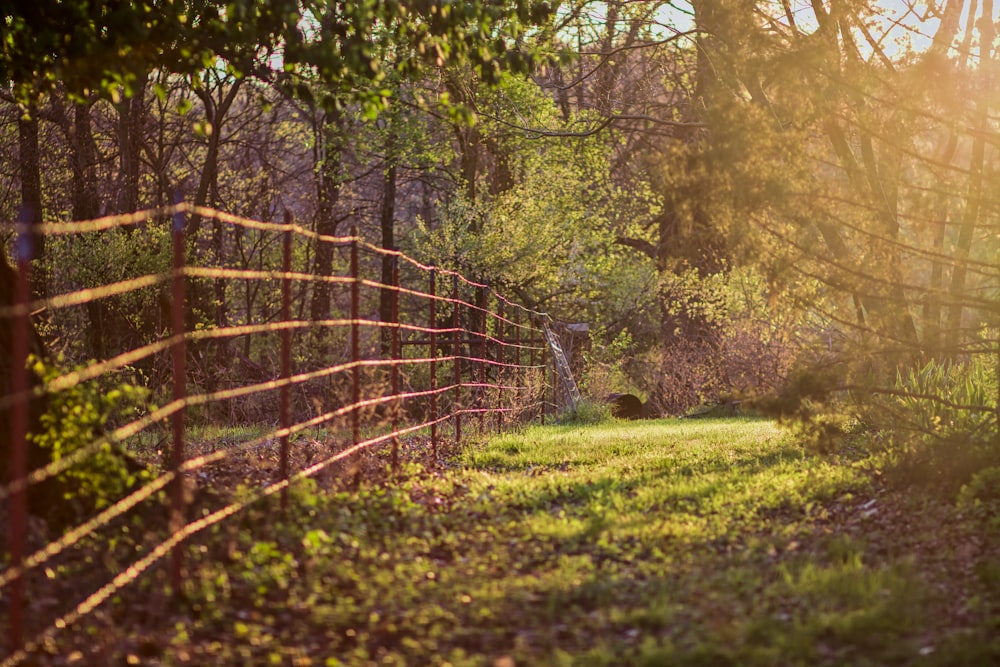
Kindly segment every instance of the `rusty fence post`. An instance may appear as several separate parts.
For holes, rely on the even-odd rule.
[[[529,334],[528,338],[529,352],[529,365],[532,382],[537,377],[536,368],[536,332],[534,326],[534,314],[529,312],[528,317],[528,322]],[[530,398],[532,402],[532,413],[535,413],[534,405],[535,401],[535,392],[533,387],[531,387]]]
[[[30,404],[27,394],[29,387],[28,361],[30,320],[29,308],[30,292],[30,264],[34,251],[33,230],[27,229],[32,215],[27,207],[22,207],[17,228],[16,253],[16,280],[13,304],[15,310],[10,322],[12,339],[11,395],[16,398],[10,409],[10,435],[9,482],[16,487],[10,495],[8,532],[11,570],[18,570],[22,564],[26,543],[27,519],[27,488],[23,486],[27,471],[27,439]],[[8,640],[10,654],[16,652],[23,645],[24,577],[22,573],[11,582],[7,607],[9,615]]]
[[[431,449],[433,460],[437,460],[438,447],[437,432],[437,380],[436,376],[437,368],[436,360],[437,354],[436,348],[437,344],[436,330],[437,326],[436,320],[437,316],[436,277],[436,269],[432,267],[429,272],[428,285],[428,292],[430,296],[429,323],[430,330],[429,335],[429,374],[431,437]]]
[[[291,330],[287,328],[287,324],[291,318],[291,293],[292,281],[290,276],[292,253],[292,226],[293,218],[291,212],[286,210],[284,214],[284,223],[286,227],[283,233],[282,269],[283,273],[281,293],[281,321],[286,327],[281,332],[281,348],[280,369],[282,384],[279,397],[279,426],[284,432],[290,425],[290,387],[287,383],[291,375]],[[285,432],[280,439],[280,480],[285,483],[289,478],[289,436]],[[286,485],[281,492],[281,508],[286,509],[288,502],[288,489]]]
[[[498,409],[496,413],[495,428],[500,431],[504,426],[504,410],[506,391],[503,387],[507,376],[506,368],[504,366],[505,352],[504,348],[506,344],[504,337],[505,330],[504,321],[505,310],[503,301],[499,296],[496,300],[497,305],[496,310],[496,336],[497,340],[496,351],[497,370],[495,374],[497,378],[497,388],[496,392]]]
[[[481,319],[481,327],[479,343],[478,368],[478,386],[476,391],[477,399],[477,415],[480,434],[485,433],[485,413],[488,399],[485,388],[486,382],[487,329],[487,307],[486,291],[484,287],[477,287],[477,305]]]
[[[397,397],[392,407],[392,429],[394,433],[399,430],[401,402],[398,398],[400,391],[400,372],[399,365],[401,361],[401,353],[399,307],[400,288],[399,265],[399,255],[394,255],[392,259],[392,284],[393,288],[391,299],[392,320],[393,326],[391,340],[391,348],[392,364],[390,373],[391,379],[391,389],[393,396]],[[391,467],[394,471],[398,471],[399,463],[399,436],[394,436],[392,440]]]
[[[358,231],[357,226],[351,226],[350,257],[350,275],[352,279],[350,291],[351,303],[351,337],[352,382],[351,397],[353,408],[351,414],[352,438],[352,446],[360,442],[360,414],[358,405],[360,401],[360,325],[359,321],[360,313],[360,281]]]
[[[514,366],[513,371],[514,385],[516,388],[514,391],[515,410],[512,414],[519,423],[522,418],[522,404],[521,388],[525,375],[521,365],[521,323],[520,308],[515,305],[514,311],[512,317],[514,329]]]
[[[541,425],[545,424],[547,408],[548,408],[548,343],[542,330],[541,351],[541,358],[540,362],[541,368],[542,389],[541,398]]]
[[[172,348],[172,397],[174,401],[185,401],[186,395],[185,287],[184,267],[185,263],[185,229],[186,219],[182,210],[174,214],[172,228],[173,260],[172,301],[171,307],[172,321],[172,332],[175,339]],[[172,501],[171,530],[179,531],[184,524],[184,477],[180,469],[185,459],[184,428],[185,408],[184,404],[171,416],[173,443],[171,466],[175,475],[172,485]],[[179,596],[181,591],[183,555],[182,544],[173,547],[171,558],[171,583],[173,596]]]
[[[558,417],[559,411],[559,402],[560,381],[557,372],[557,362],[547,331],[545,337],[546,351],[548,354],[548,360],[551,367],[551,379],[552,401],[551,401],[553,421]]]
[[[453,293],[452,298],[453,302],[452,325],[454,368],[454,427],[456,444],[461,444],[461,358],[461,346],[459,321],[459,279],[457,273],[453,277]]]

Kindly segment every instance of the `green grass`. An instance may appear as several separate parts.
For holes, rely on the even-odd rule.
[[[284,519],[276,505],[256,506],[190,550],[186,605],[166,628],[140,625],[129,632],[161,664],[489,665],[508,657],[517,665],[865,665],[949,664],[947,656],[966,656],[955,664],[978,664],[998,657],[1000,646],[988,639],[992,607],[980,597],[981,624],[960,635],[937,632],[940,595],[927,585],[918,560],[908,553],[891,553],[865,532],[865,502],[874,489],[861,464],[839,464],[803,453],[787,433],[770,421],[733,418],[539,427],[505,435],[463,452],[454,466],[431,472],[409,467],[402,478],[348,493],[323,494],[307,483],[296,488]]]

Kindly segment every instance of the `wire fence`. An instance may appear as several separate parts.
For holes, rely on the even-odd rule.
[[[459,443],[470,428],[481,433],[544,416],[554,409],[557,394],[542,315],[457,272],[423,264],[398,251],[378,247],[357,236],[323,236],[294,223],[289,214],[281,224],[246,219],[182,202],[167,208],[83,222],[18,226],[16,265],[0,314],[12,350],[0,415],[5,422],[7,483],[0,488],[8,524],[6,561],[0,575],[9,650],[2,667],[22,663],[70,626],[144,578],[175,594],[184,587],[184,542],[229,519],[254,502],[276,495],[285,509],[290,485],[306,477],[350,475],[350,462],[368,454],[396,469],[404,446],[437,460],[442,442]],[[102,575],[64,587],[73,591],[89,586],[80,599],[40,602],[37,592],[54,589],[52,580],[79,570],[58,566],[78,551],[116,550],[107,535],[141,522],[148,534]],[[72,498],[88,494],[114,464],[123,469],[120,493],[102,488],[84,513]],[[244,485],[240,493],[217,494],[211,502],[197,501],[200,490]],[[90,250],[99,255],[101,282],[82,269]],[[39,514],[59,526],[57,531],[32,531],[31,523]],[[42,265],[32,259],[43,242],[48,260]],[[119,453],[126,463],[108,463]]]

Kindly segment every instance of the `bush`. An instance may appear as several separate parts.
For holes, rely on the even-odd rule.
[[[691,270],[671,277],[669,283],[660,287],[669,297],[669,315],[675,322],[675,332],[662,340],[658,349],[646,354],[643,371],[637,381],[648,397],[653,414],[682,415],[701,405],[715,405],[730,398],[745,398],[762,395],[779,388],[788,376],[798,348],[795,338],[796,322],[782,317],[769,305],[771,289],[764,277],[752,270],[733,270],[707,275]]]
[[[891,454],[893,472],[897,478],[909,484],[930,485],[939,490],[954,491],[974,477],[977,472],[998,462],[1000,454],[995,446],[997,381],[993,358],[987,355],[976,355],[964,361],[931,361],[921,367],[898,373],[895,382],[887,391],[874,390],[872,399],[859,406],[858,416],[871,432],[882,435],[882,445]]]
[[[897,393],[888,400],[896,405],[888,406],[896,427],[920,432],[927,442],[958,437],[980,441],[989,437],[990,427],[995,421],[997,393],[997,377],[993,359],[984,355],[977,355],[964,362],[944,362],[930,361],[923,368],[910,370],[905,374],[899,374],[892,390]]]
[[[66,390],[48,395],[47,408],[40,418],[40,429],[29,438],[44,451],[51,462],[60,461],[105,439],[96,450],[57,475],[56,480],[62,492],[60,507],[44,508],[49,519],[58,522],[87,515],[104,508],[121,498],[145,475],[145,471],[116,445],[105,438],[105,425],[132,418],[144,406],[148,393],[147,389],[123,383],[105,390],[96,381],[82,383]],[[32,362],[34,371],[46,384],[62,373],[55,366],[36,359]]]
[[[977,519],[982,522],[989,531],[994,533],[1000,531],[1000,467],[993,466],[983,469],[973,475],[972,479],[960,491],[958,501],[959,506],[969,512]]]
[[[612,418],[610,406],[604,403],[583,399],[572,409],[563,415],[558,421],[562,424],[571,424],[590,425],[610,421]]]
[[[610,343],[605,343],[607,332],[603,329],[596,329],[590,332],[590,349],[583,352],[584,367],[581,376],[581,390],[587,395],[599,400],[615,393],[633,393],[633,387],[626,371],[627,362],[634,354],[635,346],[631,335],[626,328],[618,333]]]

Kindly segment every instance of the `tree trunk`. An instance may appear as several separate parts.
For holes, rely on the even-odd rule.
[[[479,168],[479,157],[481,138],[479,131],[475,127],[458,129],[461,169],[466,191],[466,197],[469,204],[475,204],[477,196],[477,180]],[[477,233],[482,231],[478,217],[473,217],[470,231]]]
[[[397,170],[391,150],[387,154],[387,160],[391,160],[384,173],[383,184],[383,196],[380,219],[381,235],[381,246],[386,249],[395,249],[394,232],[394,223],[397,177]],[[391,290],[383,289],[380,293],[379,314],[381,322],[394,322],[393,299],[394,295]],[[395,257],[384,254],[381,259],[381,282],[385,285],[393,285]],[[388,328],[382,328],[380,339],[381,354],[383,358],[391,354],[392,330]],[[392,138],[389,142],[391,148]]]
[[[195,92],[204,104],[207,123],[210,127],[205,159],[194,200],[196,206],[219,207],[218,185],[219,163],[224,124],[229,111],[246,79],[236,79],[217,83],[214,89],[207,86],[195,88]],[[211,297],[206,286],[193,280],[190,290],[190,299],[194,307],[201,311],[203,317],[210,317],[216,328],[224,328],[228,322],[228,310],[225,278],[217,278],[212,281]],[[220,378],[229,367],[229,338],[221,338],[214,341],[214,353],[209,368],[202,369],[206,376],[206,386],[210,389],[217,388]],[[224,226],[218,220],[212,220],[212,237],[209,242],[211,261],[214,266],[223,266],[226,258]],[[201,218],[193,214],[188,225],[190,245],[198,258]],[[214,98],[213,93],[219,93],[219,99]]]
[[[941,295],[944,285],[945,263],[939,259],[935,259],[932,263],[927,295],[923,308],[924,346],[930,358],[939,359],[945,354],[943,347],[943,300]],[[932,45],[925,57],[931,68],[937,68],[941,62],[945,60],[958,31],[962,9],[966,0],[947,0],[942,16],[941,24],[933,39]],[[934,251],[943,256],[947,253],[946,242],[946,205],[939,203],[929,217],[934,221],[934,235],[931,247]],[[936,161],[941,164],[950,166],[956,154],[959,142],[957,129],[952,128],[948,140],[940,157]],[[968,50],[964,50],[960,59],[962,68],[967,67]]]
[[[481,133],[477,127],[457,124],[452,125],[459,148],[459,164],[465,188],[465,197],[469,205],[475,205],[477,198],[477,180],[480,169],[480,153],[482,141]],[[471,96],[463,84],[449,77],[445,84],[451,97],[456,103],[474,106]],[[470,232],[475,233],[481,232],[481,223],[477,215],[470,222]]]
[[[100,210],[96,172],[96,151],[91,124],[91,106],[87,103],[75,103],[74,108],[73,131],[73,182],[72,203],[73,219],[78,220],[87,220],[100,216]]]
[[[97,190],[94,147],[89,104],[75,103],[73,107],[73,121],[71,139],[73,170],[72,208],[74,220],[86,220],[96,218],[99,214],[99,204]],[[93,357],[99,361],[108,358],[107,344],[110,335],[105,326],[106,322],[112,319],[110,315],[107,300],[90,300],[86,305],[89,326],[87,337]]]
[[[22,205],[20,221],[30,225],[41,224],[43,217],[39,141],[39,126],[37,105],[32,103],[25,114],[18,118],[19,160],[19,170]],[[32,298],[38,299],[47,297],[47,287],[45,271],[32,271],[31,286]],[[40,235],[32,234],[32,255],[39,265],[44,265],[45,254],[45,239]]]
[[[142,131],[144,108],[145,80],[131,99],[123,100],[116,106],[118,113],[119,185],[119,194],[116,207],[118,213],[130,213],[139,210],[140,153],[142,144]]]
[[[660,379],[652,389],[649,403],[653,412],[674,414],[681,413],[697,404],[703,388],[711,382],[703,370],[711,365],[719,337],[716,325],[706,318],[698,304],[688,305],[689,296],[683,288],[678,292],[672,285],[675,270],[692,269],[702,278],[722,270],[726,249],[713,225],[706,204],[719,193],[706,191],[713,183],[694,176],[688,185],[679,189],[664,188],[667,202],[657,222],[656,268],[661,281],[658,294],[662,359]],[[710,139],[697,125],[705,121],[705,111],[711,108],[719,85],[716,58],[722,48],[715,35],[722,14],[712,1],[696,5],[695,21],[699,29],[695,79],[684,119],[690,125],[678,129],[676,136],[686,155],[678,164],[687,175],[712,173],[705,167]]]
[[[335,110],[322,113],[314,126],[314,161],[316,165],[316,182],[318,206],[315,227],[317,234],[334,237],[337,232],[336,208],[339,202],[342,180],[342,153],[344,141],[343,117]],[[329,319],[331,310],[331,291],[329,283],[317,282],[314,286],[310,303],[310,316],[313,321]],[[316,275],[329,277],[332,273],[334,248],[330,243],[319,241],[314,250]],[[324,339],[323,330],[319,328],[317,335],[319,339]]]
[[[945,347],[953,353],[963,338],[962,330],[963,300],[966,285],[967,265],[974,235],[981,214],[985,161],[985,138],[990,135],[989,102],[981,97],[977,105],[977,130],[974,134],[969,169],[969,183],[964,213],[955,250],[955,257],[949,289],[950,304],[946,326]],[[992,78],[995,68],[992,55],[992,45],[996,35],[993,20],[993,0],[983,0],[979,23],[980,37],[980,61],[979,70],[982,95],[993,87]]]

